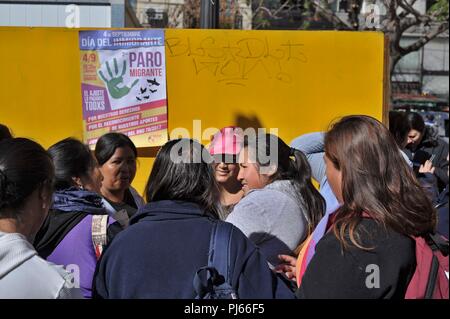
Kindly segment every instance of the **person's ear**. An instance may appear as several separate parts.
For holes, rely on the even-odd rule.
[[[265,175],[270,179],[277,171],[277,165],[276,165],[272,163],[270,165],[258,168],[260,169],[260,173],[261,175]]]
[[[275,174],[277,170],[277,166],[275,164],[271,164],[268,166],[260,167],[259,174],[262,179],[264,184],[269,184],[272,180],[272,179]]]
[[[49,209],[52,203],[53,197],[52,190],[51,192],[50,188],[45,185],[44,185],[40,187],[38,194],[40,200],[41,200],[43,209]]]

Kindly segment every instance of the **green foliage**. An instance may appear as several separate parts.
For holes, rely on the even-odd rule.
[[[438,0],[433,4],[428,11],[428,14],[431,14],[436,16],[436,20],[442,22],[448,20],[449,14],[449,0]]]

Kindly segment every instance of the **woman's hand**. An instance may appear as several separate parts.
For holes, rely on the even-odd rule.
[[[419,173],[426,174],[424,173],[429,173],[433,174],[435,170],[435,168],[430,160],[427,160],[426,162],[419,167]]]
[[[297,258],[289,255],[278,255],[278,259],[283,262],[282,263],[276,266],[275,269],[276,272],[283,272],[286,276],[288,278],[292,280],[296,280],[296,266]]]

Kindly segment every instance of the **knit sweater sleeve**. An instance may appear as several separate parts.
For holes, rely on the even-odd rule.
[[[235,206],[233,210],[226,219],[227,222],[231,223],[241,230],[252,242],[258,245],[265,241],[269,236],[270,231],[270,227],[267,222],[266,218],[264,218],[264,210],[263,206],[259,203],[248,198],[245,198]]]
[[[298,137],[291,142],[291,147],[298,149],[304,153],[311,167],[312,173],[313,178],[320,184],[325,176],[325,163],[323,157],[325,153],[324,148],[324,136],[325,136],[323,132],[316,132],[314,133],[309,133]]]

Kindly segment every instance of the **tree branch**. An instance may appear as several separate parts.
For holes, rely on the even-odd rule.
[[[260,9],[261,8],[263,7],[263,1],[265,0],[260,0],[258,6],[255,10],[252,10],[252,19],[254,18]]]
[[[406,10],[402,12],[398,15],[400,19],[405,18],[409,13],[410,12]],[[408,4],[407,0],[403,0],[411,7],[413,7],[417,0],[413,0],[409,3]]]
[[[280,7],[273,11],[272,11],[268,8],[264,6],[263,5],[263,0],[261,0],[258,6],[255,11],[254,10],[253,16],[257,16],[256,15],[259,11],[263,11],[267,13],[269,17],[274,18],[280,18],[276,16],[278,15],[277,14],[284,9],[288,8],[289,6],[288,0],[280,6]]]
[[[400,22],[399,31],[401,34],[411,27],[416,25],[420,25],[421,22],[419,21],[415,18],[411,17],[409,17],[402,19]]]
[[[311,0],[310,2],[311,6],[315,9],[317,13],[325,19],[333,24],[337,28],[344,30],[352,30],[351,26],[341,19],[329,8],[327,3],[325,1],[324,5],[320,4],[320,0]],[[270,18],[279,18],[277,15],[284,9],[290,9],[289,3],[288,1],[284,2],[282,6],[281,6],[275,10],[271,10],[264,6],[262,0],[260,0],[258,7],[254,11],[252,15],[253,18],[261,11],[265,12]],[[254,28],[256,29],[260,27],[261,23]]]
[[[398,0],[399,6],[406,11],[407,11],[413,15],[414,15],[417,20],[423,23],[426,23],[430,21],[431,19],[429,16],[423,15],[419,12],[416,10],[405,1],[403,0]]]
[[[263,12],[267,13],[268,16],[271,17],[273,16],[272,12],[267,8],[263,6],[258,7],[255,11],[254,14],[255,17],[257,15],[259,11],[265,11]]]
[[[279,8],[272,12],[270,9],[264,6],[263,5],[263,0],[260,0],[258,8],[254,11],[252,15],[252,19],[261,11],[265,12],[270,18],[278,19],[279,18],[277,15],[280,11],[288,7],[288,3],[287,1],[281,6]],[[255,29],[259,29],[264,23],[264,21],[261,22],[253,28]]]
[[[284,2],[286,3],[282,3],[284,4],[274,12],[273,15],[276,19],[277,17],[276,15],[282,10],[288,6],[288,1]]]
[[[400,0],[384,0],[385,5],[387,9],[390,22],[391,21],[398,21],[399,19],[399,17],[397,15],[398,1],[402,1]]]
[[[422,14],[420,13],[415,9],[405,0],[398,0],[398,4],[402,9],[418,18],[422,16]]]
[[[331,10],[320,5],[319,1],[315,0],[311,1],[311,5],[316,9],[321,16],[332,23],[337,28],[339,28],[345,30],[352,30],[352,27],[348,24],[342,20]]]
[[[404,48],[401,48],[401,54],[404,55],[417,50],[424,46],[425,45],[431,40],[440,34],[448,30],[449,26],[448,22],[447,22],[440,24],[438,28],[432,30],[427,34],[414,43]]]

